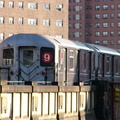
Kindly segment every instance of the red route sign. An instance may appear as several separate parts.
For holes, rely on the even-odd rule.
[[[49,52],[44,52],[42,55],[42,61],[45,63],[50,63],[51,62],[53,57],[51,53]]]

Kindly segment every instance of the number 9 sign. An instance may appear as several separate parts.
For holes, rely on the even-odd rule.
[[[52,61],[52,57],[53,58],[51,53],[49,52],[44,52],[42,55],[42,61],[45,63],[50,63]]]

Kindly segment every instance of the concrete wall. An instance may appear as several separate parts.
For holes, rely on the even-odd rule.
[[[0,120],[48,120],[46,119],[53,120],[80,120],[95,120],[94,111],[94,93],[95,87],[93,86],[40,86],[36,84],[28,85],[7,85],[7,81],[6,83],[5,81],[1,83],[0,88]]]

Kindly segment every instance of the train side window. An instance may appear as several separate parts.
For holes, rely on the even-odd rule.
[[[106,56],[106,73],[109,73],[110,71],[111,59],[111,57],[110,56]]]
[[[95,73],[95,54],[92,54],[92,73]]]
[[[23,64],[25,65],[29,65],[33,64],[34,60],[33,62],[34,52],[33,50],[24,50],[23,53]]]
[[[6,65],[13,65],[14,61],[14,49],[13,48],[9,48],[7,49],[3,49],[3,64]]]
[[[82,67],[82,71],[86,71],[87,65],[87,53],[86,52],[82,52],[82,64],[83,62]]]
[[[102,68],[103,62],[102,55],[99,55],[98,64],[98,72],[101,73],[102,73]]]
[[[59,52],[59,68],[60,70],[63,69],[64,57],[64,52],[62,48]]]
[[[120,62],[118,61],[120,61],[119,57],[115,57],[115,62],[114,63],[115,67],[114,67],[116,75],[117,74],[119,74],[120,69],[119,71]]]
[[[72,50],[70,50],[70,53],[69,58],[70,62],[69,67],[70,65],[70,70],[74,70],[74,51]]]

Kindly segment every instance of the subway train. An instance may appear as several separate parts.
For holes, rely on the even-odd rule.
[[[19,83],[28,83],[32,81],[37,81],[41,85],[50,84],[73,85],[77,85],[81,82],[84,82],[84,84],[90,84],[92,80],[93,81],[96,80],[115,81],[119,82],[120,74],[120,52],[114,49],[101,46],[92,44],[84,43],[78,41],[74,41],[47,36],[45,36],[37,34],[17,34],[10,37],[3,41],[0,45],[0,57],[1,75],[1,79],[8,79],[9,82],[15,82],[15,81]],[[8,71],[8,77],[6,74],[6,68]]]

